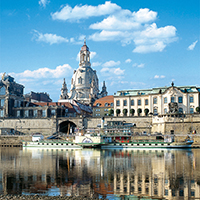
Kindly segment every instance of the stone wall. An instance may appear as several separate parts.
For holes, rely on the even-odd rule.
[[[175,134],[185,135],[193,132],[191,131],[196,130],[196,134],[200,134],[200,115],[188,115],[185,117],[180,118],[174,117],[115,117],[104,117],[104,124],[107,124],[108,121],[122,121],[126,123],[132,123],[136,124],[132,131],[140,133],[144,131],[148,133],[154,133],[158,132],[165,134],[171,134],[172,129]],[[6,130],[10,132],[16,133],[14,132],[23,133],[28,135],[39,132],[45,135],[51,135],[58,130],[59,124],[65,121],[70,121],[76,124],[76,128],[83,128],[84,123],[85,128],[96,129],[99,124],[100,126],[102,119],[100,118],[61,118],[57,119],[53,118],[44,118],[42,119],[0,119],[0,134]]]

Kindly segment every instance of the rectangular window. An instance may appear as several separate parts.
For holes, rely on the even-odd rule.
[[[190,108],[190,114],[194,113],[194,109],[192,108]]]
[[[52,110],[51,111],[51,115],[54,116],[55,116],[56,112],[54,109]]]
[[[178,103],[183,103],[183,98],[182,97],[178,97]]]
[[[0,110],[0,117],[4,117],[4,110]]]
[[[141,105],[141,101],[142,100],[138,99],[138,105]]]
[[[124,100],[123,102],[123,106],[127,106],[127,100]]]
[[[42,117],[46,117],[46,110],[42,110]]]
[[[164,109],[164,114],[168,113],[167,112],[167,108]]]
[[[148,105],[148,99],[145,99],[145,105]]]
[[[171,97],[171,103],[174,103],[175,99],[174,97]]]
[[[37,117],[37,110],[33,110],[33,116],[36,117]]]
[[[190,103],[193,103],[194,101],[193,96],[190,96],[190,100],[189,98]]]
[[[131,100],[131,106],[134,106],[134,100]]]
[[[29,110],[25,110],[24,115],[25,117],[29,117]]]
[[[96,109],[96,112],[99,112],[100,110],[101,109]]]
[[[167,97],[165,97],[164,100],[164,104],[167,104]]]
[[[118,100],[116,100],[116,106],[120,106],[120,101]]]
[[[5,106],[4,105],[5,100],[3,99],[1,99],[0,104],[1,107]]]
[[[17,110],[17,117],[20,117],[20,110]]]
[[[156,104],[157,104],[157,97],[153,98],[153,103]]]

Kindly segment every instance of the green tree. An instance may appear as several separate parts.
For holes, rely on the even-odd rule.
[[[113,109],[109,109],[109,113],[108,111],[109,116],[112,116],[114,114],[114,110]]]
[[[200,113],[200,107],[196,107],[196,112]]]
[[[137,112],[139,117],[142,112],[142,109],[140,108],[138,108]]]
[[[135,110],[134,109],[130,109],[130,113],[133,117],[134,116]]]
[[[119,110],[121,109],[116,109],[116,111],[117,117],[119,115],[121,111]]]
[[[123,112],[124,116],[128,116],[127,115],[128,110],[127,109],[123,109]]]
[[[149,111],[149,109],[147,107],[144,111],[146,117],[148,115]]]

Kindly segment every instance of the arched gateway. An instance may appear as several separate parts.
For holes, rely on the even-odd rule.
[[[74,122],[70,121],[66,120],[68,121],[64,121],[59,124],[59,132],[61,132],[69,135],[74,133],[75,127],[76,129],[76,124]]]

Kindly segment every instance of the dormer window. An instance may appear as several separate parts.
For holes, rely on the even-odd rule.
[[[108,105],[108,103],[105,103],[105,107],[109,106]]]
[[[97,103],[96,106],[99,107],[100,105],[100,103]]]

